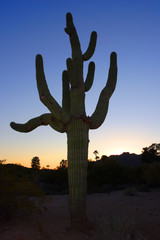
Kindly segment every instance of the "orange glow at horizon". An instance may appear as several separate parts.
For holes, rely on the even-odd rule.
[[[46,167],[48,164],[50,169],[53,169],[57,167],[62,159],[67,160],[67,146],[66,139],[64,139],[64,145],[62,140],[58,141],[56,146],[50,145],[44,145],[44,146],[37,144],[31,146],[29,142],[26,147],[24,143],[22,148],[19,144],[19,150],[15,150],[13,145],[8,147],[5,151],[5,155],[1,155],[1,159],[6,159],[6,163],[11,163],[20,164],[26,167],[31,167],[31,161],[33,157],[38,156],[40,161],[41,168]],[[133,153],[137,154],[141,154],[142,148],[150,145],[150,142],[145,142],[139,138],[139,141],[132,139],[126,138],[128,139],[116,139],[115,141],[114,136],[106,139],[103,133],[99,133],[99,138],[91,137],[91,141],[89,145],[88,159],[94,160],[95,157],[93,153],[96,149],[99,153],[100,159],[103,154],[108,156],[113,155],[119,155],[125,152]],[[101,141],[98,141],[100,137]]]
[[[67,140],[65,135],[56,133],[46,129],[39,130],[29,135],[23,135],[15,134],[16,133],[11,131],[12,136],[14,134],[14,141],[10,141],[10,139],[6,139],[7,143],[3,150],[3,155],[0,150],[1,159],[6,159],[6,163],[13,163],[20,164],[26,167],[31,167],[31,161],[33,157],[38,156],[40,161],[41,168],[45,167],[45,169],[48,164],[50,169],[53,169],[57,167],[62,159],[67,160]],[[90,139],[88,155],[88,159],[94,160],[96,156],[92,153],[96,150],[100,153],[99,154],[100,159],[103,154],[108,156],[113,155],[119,155],[125,152],[133,153],[137,154],[141,154],[142,148],[151,145],[150,137],[146,138],[144,134],[139,134],[137,139],[137,135],[133,132],[126,131],[126,132],[114,128],[110,128],[108,124],[104,125],[96,131],[90,131],[89,137]],[[21,141],[18,140],[21,139]]]

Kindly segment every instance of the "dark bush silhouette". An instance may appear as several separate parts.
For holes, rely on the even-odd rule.
[[[47,195],[64,194],[68,194],[68,168],[60,167],[54,170],[46,169],[36,170],[32,168],[26,168],[22,166],[14,164],[0,164],[0,219],[5,219],[7,220],[11,217],[15,215],[29,214],[31,211],[35,211],[37,206],[32,200],[31,196],[36,196],[40,200],[44,197],[44,192]],[[148,191],[148,188],[156,187],[160,187],[160,161],[155,161],[151,163],[144,163],[136,167],[132,167],[123,165],[117,161],[108,157],[104,155],[99,161],[88,161],[88,193],[108,193],[114,190],[123,188],[140,190],[141,191]]]
[[[39,173],[39,179],[40,185],[44,192],[49,195],[58,194],[64,194],[68,193],[68,168],[62,168],[61,167],[55,170],[42,169]]]
[[[150,164],[149,165],[145,170],[143,173],[143,178],[145,183],[150,187],[159,187],[160,185],[160,162],[154,162]]]
[[[142,151],[142,156],[141,158],[143,163],[151,163],[155,161],[159,161],[160,163],[160,144],[152,144],[151,146],[143,148]]]
[[[125,184],[128,182],[128,178],[127,169],[126,167],[122,165],[117,161],[106,158],[108,157],[102,156],[101,160],[103,160],[104,161],[94,162],[90,162],[88,165],[88,191],[91,192],[102,192],[106,190],[107,192],[108,187],[106,189],[106,186],[109,186],[115,187],[119,185]]]
[[[29,197],[33,196],[40,197],[39,200],[44,196],[44,194],[42,190],[36,185],[35,180],[35,179],[32,174],[31,169],[28,169],[24,167],[13,164],[3,165],[1,163],[0,168],[0,218],[4,220],[9,220],[12,216],[26,214],[30,214],[30,212],[37,209],[38,200],[35,205],[35,201]]]

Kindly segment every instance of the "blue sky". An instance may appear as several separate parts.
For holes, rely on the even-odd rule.
[[[62,94],[62,72],[66,67],[66,59],[72,55],[68,36],[64,31],[66,24],[65,16],[67,12],[71,12],[80,39],[82,51],[87,49],[91,32],[96,31],[98,35],[96,50],[91,60],[95,62],[96,67],[93,87],[86,95],[86,107],[87,115],[91,115],[95,108],[99,95],[107,80],[110,53],[116,50],[118,57],[118,80],[116,89],[110,100],[109,110],[105,121],[99,129],[90,131],[89,158],[94,158],[93,151],[98,150],[101,155],[119,154],[124,151],[141,153],[142,148],[160,142],[160,113],[159,109],[160,97],[160,26],[160,2],[155,0],[118,0],[80,0],[9,0],[0,0],[0,7],[0,101],[0,159],[7,159],[7,163],[20,163],[26,166],[30,166],[31,159],[35,156],[39,157],[43,168],[48,164],[52,168],[57,166],[61,160],[67,158],[67,147],[66,134],[59,134],[49,127],[40,127],[30,133],[25,134],[13,131],[9,125],[11,121],[23,123],[36,116],[48,112],[45,106],[40,102],[36,85],[35,70],[35,56],[39,53],[43,55],[46,78],[51,92],[57,101],[61,104]],[[84,63],[84,78],[87,72],[88,62]]]

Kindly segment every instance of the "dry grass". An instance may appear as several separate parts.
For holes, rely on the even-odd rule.
[[[69,225],[68,196],[66,195],[58,196],[51,196],[49,202],[46,196],[46,201],[43,205],[46,209],[40,214],[34,214],[26,218],[20,218],[18,217],[12,220],[6,225],[1,225],[0,240],[69,240],[142,240],[159,240],[160,232],[159,226],[160,220],[160,207],[159,203],[160,199],[160,190],[156,190],[152,192],[140,193],[135,196],[129,196],[124,194],[124,191],[119,191],[108,194],[98,194],[88,195],[87,201],[88,209],[88,218],[95,223],[96,229],[91,232],[67,232],[66,229]]]
[[[125,212],[122,208],[114,208],[114,211],[113,209],[109,211],[105,212],[101,215],[97,217],[97,225],[98,227],[95,235],[93,240],[106,240],[104,239],[111,240],[147,240],[147,238],[142,235],[143,234],[139,232],[136,230],[135,221],[135,216]]]

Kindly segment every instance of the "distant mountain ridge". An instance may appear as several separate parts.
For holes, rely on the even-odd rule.
[[[142,154],[138,154],[140,155],[134,153],[124,152],[120,155],[111,155],[107,158],[110,159],[112,159],[117,161],[121,163],[122,165],[127,166],[133,167],[140,166],[142,163],[141,158]],[[100,159],[99,161],[101,161]]]

